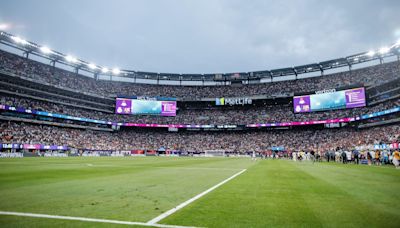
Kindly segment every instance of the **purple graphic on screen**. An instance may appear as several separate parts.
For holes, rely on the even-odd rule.
[[[357,89],[353,89],[347,90],[345,91],[346,101],[346,108],[349,108],[362,107],[366,106],[365,92],[364,88],[355,88]]]
[[[132,112],[132,101],[131,99],[117,98],[116,101],[116,106],[115,113],[118,114],[131,114]]]
[[[310,112],[311,110],[310,103],[310,96],[300,96],[298,97],[294,97],[293,99],[294,109],[295,113]]]
[[[161,104],[161,115],[164,116],[176,116],[176,101],[162,101]]]

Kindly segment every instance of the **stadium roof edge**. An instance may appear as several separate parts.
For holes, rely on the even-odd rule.
[[[227,81],[250,80],[260,80],[266,78],[271,78],[294,75],[297,79],[297,75],[307,73],[320,71],[322,76],[323,70],[328,70],[343,67],[375,60],[381,60],[388,57],[397,56],[399,59],[400,53],[400,44],[396,43],[388,47],[388,51],[382,54],[379,49],[372,51],[359,53],[340,58],[323,61],[322,62],[306,64],[298,66],[259,71],[228,73],[209,73],[205,74],[197,73],[186,74],[178,73],[164,73],[148,72],[115,68],[111,69],[104,66],[96,65],[88,61],[82,60],[54,50],[52,50],[45,46],[37,44],[33,42],[24,40],[19,37],[0,30],[0,43],[22,51],[26,54],[26,58],[30,53],[49,60],[54,64],[58,63],[74,67],[76,72],[82,70],[94,74],[95,78],[101,75],[110,76],[114,76],[152,80],[196,81]]]

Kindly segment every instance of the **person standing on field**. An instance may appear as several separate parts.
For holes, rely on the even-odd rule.
[[[355,150],[353,151],[354,159],[355,164],[359,164],[359,151],[357,150]]]
[[[399,169],[400,157],[400,152],[397,150],[396,149],[393,153],[393,161],[392,161],[396,169]]]
[[[380,160],[380,156],[381,154],[379,150],[378,149],[375,153],[375,164],[379,166],[380,164],[381,166]]]
[[[341,154],[342,163],[345,164],[347,164],[347,155],[345,151],[343,150]]]
[[[370,152],[368,151],[367,150],[367,155],[368,165],[371,165],[372,163],[372,157]]]

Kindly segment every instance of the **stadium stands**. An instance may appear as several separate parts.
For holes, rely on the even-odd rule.
[[[398,142],[400,135],[400,126],[396,125],[381,127],[379,129],[371,128],[363,130],[358,130],[350,128],[311,130],[290,130],[256,131],[212,132],[191,132],[187,131],[176,133],[169,133],[165,131],[157,130],[159,131],[141,129],[137,130],[126,129],[116,133],[111,133],[36,125],[11,122],[3,122],[0,126],[1,131],[0,136],[4,143],[22,143],[35,144],[40,143],[48,145],[68,145],[74,148],[84,149],[107,150],[136,150],[140,149],[149,150],[158,150],[160,147],[184,151],[202,152],[211,149],[223,149],[227,151],[242,152],[248,152],[252,151],[261,152],[269,150],[273,146],[281,146],[290,151],[312,150],[325,151],[339,147],[348,149],[352,149],[356,146],[384,143]]]
[[[93,93],[105,96],[128,95],[151,96],[160,96],[184,98],[190,99],[208,97],[232,97],[256,95],[291,95],[296,92],[297,93],[315,91],[330,88],[336,88],[356,84],[361,84],[367,86],[379,84],[396,78],[400,71],[399,62],[397,61],[376,66],[364,68],[357,70],[331,74],[319,77],[304,79],[260,84],[240,86],[173,86],[147,85],[122,82],[108,81],[99,81],[64,70],[40,63],[2,51],[0,51],[0,66],[4,71],[54,85],[77,90],[83,92]]]
[[[255,106],[250,108],[243,109],[237,108],[223,109],[219,108],[199,109],[186,109],[179,111],[178,115],[174,117],[154,116],[120,115],[69,107],[64,105],[51,104],[47,102],[37,101],[22,98],[6,96],[2,96],[0,100],[0,104],[51,112],[54,113],[65,114],[77,117],[89,118],[108,121],[117,122],[149,123],[168,124],[247,124],[273,122],[289,122],[296,121],[319,120],[359,116],[363,114],[371,113],[381,111],[398,106],[399,99],[395,99],[384,103],[380,103],[376,105],[362,108],[342,110],[336,110],[321,112],[316,112],[297,114],[293,113],[293,105],[274,105],[262,107]]]
[[[174,86],[150,85],[97,80],[15,55],[4,51],[0,51],[0,104],[83,118],[123,123],[140,123],[210,125],[240,125],[264,123],[321,120],[360,116],[385,110],[400,106],[399,85],[400,62],[396,61],[344,72],[304,79],[240,86]],[[276,145],[290,151],[311,150],[325,151],[339,147],[351,149],[357,146],[394,142],[399,140],[399,126],[396,122],[399,116],[397,113],[376,118],[340,125],[333,129],[323,125],[304,127],[293,127],[265,129],[238,128],[234,131],[204,131],[200,129],[193,131],[183,129],[172,133],[162,129],[146,129],[125,127],[81,121],[59,119],[47,117],[36,118],[32,115],[3,110],[1,114],[0,141],[6,143],[65,145],[75,149],[114,150],[156,150],[160,148],[166,148],[184,151],[224,150],[238,152],[265,151]],[[295,114],[293,110],[292,98],[294,94],[304,94],[326,89],[351,88],[357,86],[366,88],[368,99],[367,107]],[[135,115],[114,115],[116,95],[178,97],[178,113],[173,117]],[[251,105],[219,107],[212,104],[213,99],[220,97],[261,96],[265,96]],[[367,126],[372,123],[379,127],[358,129],[359,125]],[[211,98],[208,102],[200,101],[201,98]]]

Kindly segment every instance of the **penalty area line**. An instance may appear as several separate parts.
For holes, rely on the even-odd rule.
[[[197,227],[185,226],[172,225],[156,224],[158,223],[150,224],[142,222],[120,221],[120,220],[98,219],[94,218],[78,217],[67,216],[51,215],[46,214],[26,213],[18,212],[0,211],[0,215],[20,216],[25,217],[47,218],[50,219],[70,220],[77,221],[91,222],[106,223],[114,224],[129,225],[135,225],[152,227],[169,228],[195,228]]]
[[[158,222],[174,213],[193,202],[198,199],[202,197],[212,191],[231,180],[238,176],[247,170],[248,169],[244,169],[239,172],[226,179],[210,188],[204,191],[190,199],[167,211],[164,213],[154,218],[147,222],[147,224],[151,225],[152,224],[157,224]]]

